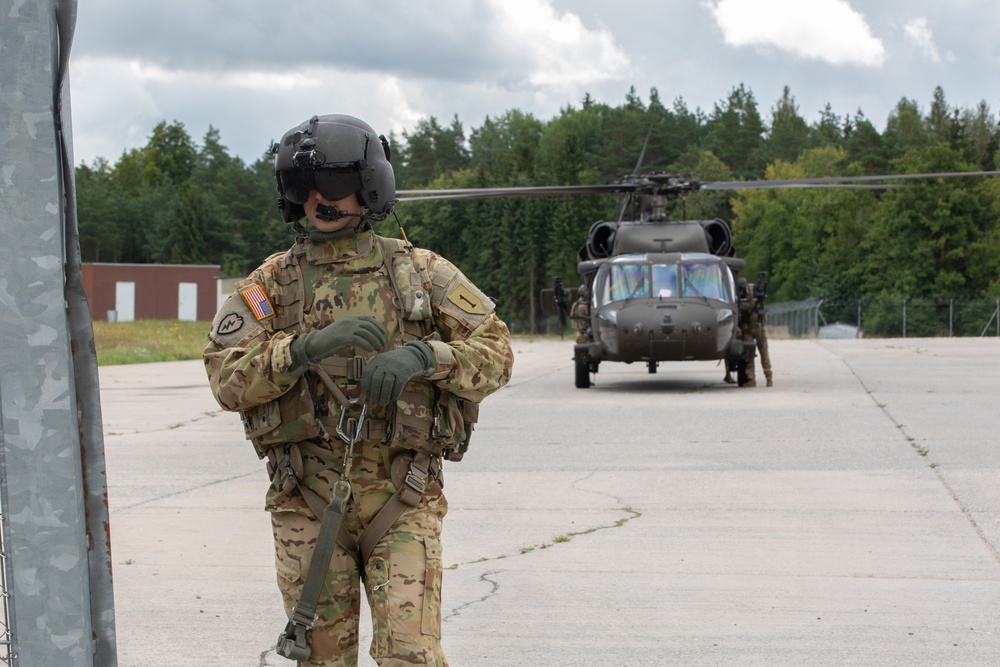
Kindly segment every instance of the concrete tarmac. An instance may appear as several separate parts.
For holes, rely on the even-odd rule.
[[[1000,664],[1000,448],[997,410],[1000,393],[1000,339],[987,338],[820,341],[771,341],[775,387],[740,388],[722,383],[723,369],[713,362],[663,363],[654,375],[641,365],[603,364],[591,389],[574,389],[571,340],[517,340],[513,380],[485,403],[466,461],[446,466],[446,490],[451,506],[444,530],[444,646],[452,667],[731,665],[983,666]],[[237,415],[220,411],[210,393],[200,361],[101,368],[101,385],[111,522],[118,662],[121,667],[292,665],[272,652],[285,619],[276,587],[268,516],[262,509],[267,476],[244,435]],[[366,655],[371,624],[363,619],[362,666],[376,664]]]

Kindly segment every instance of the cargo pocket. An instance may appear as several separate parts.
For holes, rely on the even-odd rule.
[[[276,581],[287,613],[298,602],[311,555],[312,546],[306,543],[302,536],[301,526],[305,518],[293,512],[272,512],[271,518],[274,537]]]
[[[439,540],[429,536],[424,538],[426,561],[421,628],[423,634],[441,638],[441,594],[443,569],[442,564],[442,548]]]

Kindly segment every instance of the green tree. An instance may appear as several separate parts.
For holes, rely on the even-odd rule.
[[[765,165],[760,160],[760,149],[764,141],[765,126],[760,117],[753,93],[742,84],[734,88],[724,102],[716,104],[707,122],[704,147],[710,150],[732,169],[737,178],[754,178],[760,175]]]
[[[112,174],[111,166],[103,158],[99,158],[90,166],[82,164],[75,169],[77,215],[82,262],[121,262],[124,250],[122,246],[125,239],[123,213],[125,203],[123,195]]]
[[[809,127],[809,142],[811,148],[829,147],[842,148],[844,140],[843,129],[838,116],[833,111],[831,106],[828,102],[820,112],[819,119]]]
[[[809,129],[790,91],[789,86],[785,86],[781,97],[771,111],[771,120],[766,139],[761,146],[758,159],[767,165],[777,160],[794,161],[807,148],[809,141]]]
[[[846,122],[844,128],[844,146],[846,150],[846,158],[849,163],[858,163],[866,174],[888,173],[889,161],[880,133],[859,109],[854,117]]]
[[[883,142],[887,155],[892,158],[900,157],[911,149],[921,149],[931,144],[932,138],[927,129],[927,125],[916,101],[904,98],[899,101],[894,109],[889,115],[884,133],[882,134]]]
[[[901,295],[956,296],[983,294],[995,277],[997,264],[991,240],[996,231],[996,218],[991,214],[990,203],[983,186],[956,177],[923,183],[919,186],[889,191],[883,196],[873,223],[864,237],[863,245],[870,258],[863,288],[870,294],[892,293]],[[896,164],[901,173],[931,173],[975,170],[975,166],[964,162],[959,151],[940,144],[920,150],[911,150]]]
[[[406,147],[402,155],[402,161],[395,161],[399,168],[395,169],[398,189],[411,189],[424,187],[442,173],[468,167],[469,157],[465,144],[465,134],[461,123],[456,115],[449,127],[443,128],[434,116],[420,121],[413,133],[403,132]]]
[[[162,121],[155,126],[144,151],[149,162],[156,167],[162,175],[175,184],[181,184],[190,179],[197,159],[197,148],[181,122],[175,121],[169,124]]]
[[[864,260],[858,247],[876,200],[869,190],[810,189],[740,190],[733,202],[734,215],[733,226],[737,254],[746,259],[748,275],[764,270],[770,273],[769,297],[772,301],[799,300],[811,296],[834,298],[857,294],[858,278],[850,273],[852,268]],[[844,175],[840,170],[845,158],[844,151],[826,146],[808,151],[795,163],[778,162],[768,167],[766,176],[769,180],[822,177]],[[857,174],[861,170],[856,166],[850,170]]]
[[[1000,146],[1000,128],[988,105],[985,101],[981,101],[974,110],[966,109],[961,112],[959,123],[959,145],[966,160],[977,165],[983,170],[995,170],[997,166],[996,155],[997,151]]]

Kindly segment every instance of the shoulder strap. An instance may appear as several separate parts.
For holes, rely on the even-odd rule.
[[[304,262],[305,250],[301,243],[297,243],[277,259],[277,270],[274,275],[280,294],[275,294],[275,305],[281,307],[281,315],[275,319],[274,325],[275,329],[284,330],[294,326],[298,328],[304,320],[305,296],[302,263]]]
[[[389,276],[394,292],[394,304],[398,310],[401,324],[400,331],[414,339],[420,339],[435,329],[433,315],[433,310],[430,306],[432,286],[425,262],[417,261],[412,248],[401,240],[376,235],[382,252],[383,262]]]

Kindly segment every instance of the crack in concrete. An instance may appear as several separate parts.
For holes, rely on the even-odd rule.
[[[579,530],[564,533],[553,538],[551,543],[522,547],[517,555],[526,555],[538,549],[545,549],[552,548],[557,544],[569,542],[575,537],[594,533],[601,530],[619,528],[629,522],[642,516],[641,512],[636,511],[632,507],[625,505],[614,509],[627,515],[610,524],[602,524]],[[490,591],[478,599],[469,601],[452,609],[450,613],[442,620],[447,621],[460,615],[461,611],[473,605],[485,602],[498,593],[500,586],[498,582],[488,577],[501,573],[501,570],[492,570],[481,573],[479,580],[487,582],[492,585]],[[451,565],[448,569],[453,570],[463,565],[469,565],[489,562],[508,558],[507,553]],[[617,503],[625,503],[624,499],[620,498],[608,493],[586,489],[581,489],[587,492],[610,498]],[[597,472],[592,470],[589,474],[571,483],[570,488],[578,488],[577,485],[593,476]]]
[[[914,452],[925,460],[928,467],[934,474],[945,491],[950,497],[981,541],[997,562],[1000,563],[1000,549],[990,541],[986,533],[974,517],[969,509],[960,499],[957,493],[949,483],[936,464],[932,462],[928,456],[929,447],[923,447],[917,444],[916,438],[910,435],[903,424],[896,419],[889,410],[886,404],[879,402],[874,395],[874,390],[869,388],[851,365],[842,357],[836,355],[848,369],[868,395],[874,404],[899,431]]]
[[[443,617],[442,622],[448,622],[454,618],[460,616],[462,611],[473,605],[485,602],[486,601],[497,594],[500,588],[499,582],[488,577],[501,573],[497,570],[482,572],[478,580],[490,584],[490,590],[478,599],[469,601],[451,609],[450,613]]]

